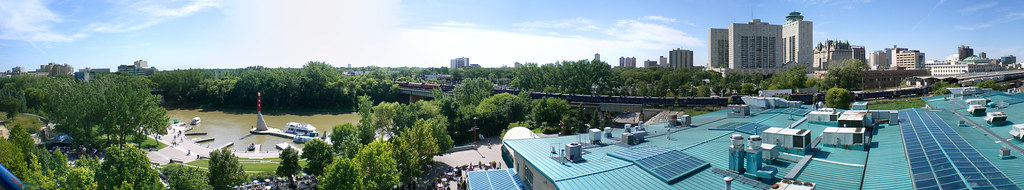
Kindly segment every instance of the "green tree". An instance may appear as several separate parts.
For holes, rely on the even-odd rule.
[[[330,102],[333,96],[333,92],[328,89],[332,84],[340,80],[341,76],[331,65],[321,62],[308,62],[303,68],[301,81],[303,94],[307,94],[306,105],[314,106],[318,104],[322,104],[324,102]]]
[[[825,77],[825,86],[823,87],[830,88],[859,89],[860,89],[863,78],[862,79],[863,72],[869,68],[865,63],[858,59],[849,59],[837,64],[835,63],[829,66],[828,73]]]
[[[478,133],[488,136],[500,135],[498,133],[510,123],[525,120],[529,110],[530,105],[528,100],[508,93],[502,93],[486,98],[477,105],[475,110],[476,114],[479,118],[480,131]]]
[[[991,80],[986,80],[975,85],[973,86],[980,88],[990,88],[996,91],[1000,91],[1004,90],[1004,87],[995,83],[995,81]]]
[[[432,156],[438,153],[437,141],[432,135],[433,128],[424,120],[419,119],[414,126],[405,128],[403,133],[395,140],[397,144],[395,151],[396,159],[401,177],[401,181],[409,181],[423,172],[422,169],[425,165],[432,162]]]
[[[543,125],[541,127],[551,127],[558,126],[558,124],[566,114],[568,114],[570,108],[565,100],[557,98],[548,97],[548,98],[533,100],[532,105],[532,111],[531,116],[535,124]]]
[[[350,123],[346,123],[341,125],[337,125],[333,127],[331,135],[331,140],[334,151],[343,156],[347,158],[354,157],[358,150],[361,146],[360,141],[359,132],[358,128],[354,125]]]
[[[46,164],[45,168],[46,174],[49,178],[53,179],[59,184],[65,184],[68,175],[70,171],[68,164],[68,160],[66,156],[58,149],[51,153],[52,155],[49,161],[50,163]],[[44,151],[42,154],[46,154]]]
[[[850,94],[846,89],[840,88],[832,88],[827,91],[825,99],[826,99],[825,104],[826,107],[829,107],[841,109],[850,109],[852,98]]]
[[[334,156],[333,148],[329,145],[323,141],[318,139],[314,139],[314,140],[307,142],[303,148],[301,157],[307,160],[307,165],[304,169],[305,173],[313,175],[322,175],[325,168],[329,165],[332,160]]]
[[[745,83],[741,85],[741,88],[740,93],[743,94],[755,94],[756,92],[754,84],[750,83]]]
[[[28,175],[29,171],[27,166],[25,154],[23,154],[21,150],[18,146],[6,139],[0,138],[0,163],[8,169],[13,174],[21,179],[25,179]]]
[[[9,138],[10,142],[14,144],[22,151],[22,155],[29,155],[35,148],[34,140],[32,138],[29,132],[25,130],[21,124],[16,124],[8,127],[9,131]]]
[[[948,89],[946,88],[957,87],[957,85],[948,83],[944,81],[940,81],[935,83],[934,82],[931,86],[932,92],[934,95],[941,95],[948,94],[950,93]]]
[[[47,94],[44,90],[37,88],[26,88],[24,91],[26,103],[26,106],[31,109],[38,109],[44,102]]]
[[[95,190],[99,188],[94,178],[95,174],[92,170],[82,167],[76,167],[69,170],[69,172],[66,177],[66,182],[61,185],[60,189],[73,190]]]
[[[164,188],[160,181],[157,171],[150,167],[150,163],[144,152],[140,149],[131,144],[120,147],[113,146],[106,149],[106,155],[100,169],[96,174],[96,179],[99,189],[162,189]]]
[[[324,174],[320,179],[321,183],[320,190],[339,190],[360,189],[364,187],[362,182],[363,170],[359,162],[355,161],[352,159],[341,157],[336,157],[330,166],[326,170]]]
[[[13,119],[17,114],[21,113],[21,111],[25,106],[25,99],[23,93],[13,89],[5,88],[0,91],[0,111],[3,111],[7,113],[7,119]]]
[[[696,96],[699,97],[710,97],[712,92],[710,88],[707,86],[703,86],[697,86],[696,91]]]
[[[390,189],[399,183],[400,176],[396,161],[393,154],[393,146],[390,142],[379,139],[361,148],[355,159],[359,164],[362,175],[362,184],[365,189]]]
[[[185,166],[178,164],[171,164],[163,167],[162,172],[167,178],[167,182],[171,190],[205,190],[214,189],[208,183],[208,171],[203,169]]]
[[[458,85],[454,88],[453,93],[456,99],[463,105],[475,105],[485,98],[490,97],[493,93],[493,83],[483,78],[475,78],[463,80],[461,84]]]
[[[115,143],[122,144],[126,143],[131,140],[138,144],[145,140],[147,134],[164,134],[169,120],[165,109],[159,106],[159,96],[153,95],[148,91],[153,84],[145,78],[128,78],[121,80],[113,86],[105,90],[104,95],[106,103],[102,104],[104,108],[104,116],[101,122],[103,132],[109,136]]]
[[[278,176],[287,177],[292,175],[296,175],[300,173],[301,166],[300,166],[298,161],[299,157],[297,152],[290,147],[288,147],[279,154],[279,158],[282,160],[278,166],[276,170],[276,175]]]
[[[373,119],[373,123],[375,130],[382,133],[382,135],[387,135],[389,136],[394,135],[399,132],[399,126],[396,125],[396,118],[402,110],[402,105],[396,102],[391,102],[389,103],[385,102],[377,105],[373,107],[373,111],[372,115]]]
[[[368,144],[374,140],[375,136],[375,130],[374,123],[372,115],[372,110],[374,106],[373,101],[371,101],[369,96],[360,96],[358,99],[358,112],[360,116],[360,120],[358,125],[360,142],[363,144]]]
[[[99,126],[105,116],[106,112],[102,108],[106,106],[97,106],[105,104],[103,90],[116,81],[109,79],[102,79],[87,83],[70,80],[57,80],[46,88],[49,95],[44,104],[42,110],[51,122],[56,124],[55,128],[56,132],[65,133],[74,138],[74,144],[90,144],[94,142],[100,134],[97,134],[95,129]],[[98,173],[98,170],[92,170]]]
[[[233,155],[231,151],[227,149],[218,149],[210,153],[209,171],[208,178],[209,185],[214,189],[221,190],[232,189],[233,185],[238,185],[244,182],[246,178],[243,168],[239,163],[237,157]]]

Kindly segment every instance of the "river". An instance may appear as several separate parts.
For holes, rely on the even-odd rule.
[[[249,144],[262,144],[262,151],[273,151],[275,144],[287,142],[301,148],[301,144],[294,143],[291,139],[269,135],[254,135],[249,133],[250,128],[256,124],[256,111],[232,110],[175,109],[171,109],[167,113],[171,120],[176,120],[180,122],[190,122],[192,117],[201,117],[201,123],[193,128],[192,132],[207,132],[207,135],[188,136],[192,138],[214,137],[214,141],[199,143],[214,148],[232,142],[236,143],[231,149],[237,151],[245,151]],[[358,114],[353,112],[341,113],[313,112],[268,112],[263,115],[268,127],[284,129],[287,122],[293,122],[308,123],[316,127],[318,132],[322,135],[331,130],[333,126],[348,123],[357,124],[360,118]]]

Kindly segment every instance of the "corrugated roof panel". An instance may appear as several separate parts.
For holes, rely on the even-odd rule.
[[[901,135],[900,126],[893,125],[878,128],[878,133],[871,140],[879,146],[871,148],[868,157],[863,185],[863,189],[912,189],[913,187]]]

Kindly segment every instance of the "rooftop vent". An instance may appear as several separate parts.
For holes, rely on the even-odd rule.
[[[565,159],[570,162],[576,163],[577,162],[583,161],[582,154],[582,145],[579,143],[570,143],[565,145]]]

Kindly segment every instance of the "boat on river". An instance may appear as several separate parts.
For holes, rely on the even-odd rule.
[[[297,136],[304,136],[315,137],[317,136],[316,129],[313,125],[305,123],[291,122],[290,122],[286,124],[286,128],[285,133],[290,134]]]
[[[200,117],[194,117],[191,122],[190,124],[192,125],[196,125],[200,124],[201,120]]]

